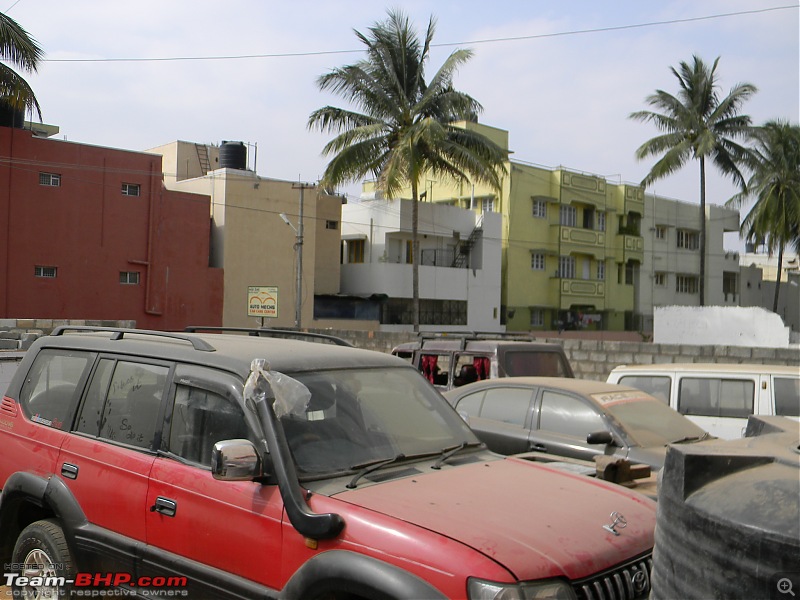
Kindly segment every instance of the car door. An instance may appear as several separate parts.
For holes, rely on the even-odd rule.
[[[469,425],[478,436],[491,450],[503,454],[515,454],[528,451],[528,427],[535,389],[530,387],[498,386],[483,389],[462,397],[456,405],[456,410],[469,417]]]
[[[242,384],[231,375],[198,366],[178,365],[171,390],[161,454],[153,465],[147,497],[147,550],[141,567],[148,576],[187,577],[191,594],[201,598],[246,597],[255,593],[253,586],[258,584],[276,589],[281,586],[281,526],[283,503],[277,486],[247,481],[234,482],[215,480],[210,472],[212,447],[216,442],[228,439],[254,438],[253,428],[247,424],[240,403]]]
[[[529,445],[531,449],[556,455],[592,461],[594,456],[614,452],[614,447],[603,444],[587,444],[587,434],[602,431],[611,431],[599,407],[587,399],[558,390],[546,388],[541,388],[529,435]]]
[[[145,541],[145,502],[149,476],[160,434],[158,426],[170,365],[162,362],[148,362],[110,356],[101,356],[94,369],[75,422],[73,435],[67,436],[59,455],[59,474],[79,504],[89,523],[80,534],[82,549],[88,552],[89,562],[83,564],[87,570],[135,573],[137,550]]]

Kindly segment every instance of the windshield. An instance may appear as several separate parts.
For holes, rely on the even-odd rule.
[[[631,442],[644,447],[659,446],[683,440],[701,438],[706,432],[686,417],[662,403],[658,400],[641,392],[636,392],[635,397],[624,393],[616,394],[614,401],[603,401],[609,394],[594,394],[595,399],[600,399],[607,411],[625,430]]]
[[[443,450],[464,443],[478,443],[477,439],[450,405],[412,368],[383,368],[379,369],[351,369],[292,374],[293,378],[305,385],[311,394],[308,404],[279,417],[300,475],[318,476],[356,470],[367,464],[401,456],[439,455]]]

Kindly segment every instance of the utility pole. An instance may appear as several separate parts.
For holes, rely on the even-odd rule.
[[[300,189],[299,204],[298,226],[295,230],[296,236],[295,248],[296,254],[296,286],[295,319],[295,329],[300,330],[302,326],[302,286],[303,268],[302,263],[303,259],[304,229],[304,190],[314,188],[314,185],[306,183],[299,182],[293,185],[293,189]]]

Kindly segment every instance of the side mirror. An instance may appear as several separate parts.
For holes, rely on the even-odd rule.
[[[605,445],[609,445],[613,443],[613,436],[611,432],[607,431],[596,431],[598,432],[593,432],[587,435],[587,443],[591,445],[597,445],[601,444]]]
[[[246,439],[234,439],[216,442],[212,451],[212,474],[215,479],[229,481],[251,481],[264,475],[262,462],[252,442]]]

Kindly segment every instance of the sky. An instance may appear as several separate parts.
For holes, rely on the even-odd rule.
[[[644,100],[658,88],[676,94],[679,83],[669,69],[698,56],[710,64],[719,57],[717,72],[722,96],[738,83],[752,83],[760,90],[741,108],[757,125],[774,118],[800,123],[800,10],[797,0],[568,0],[397,0],[389,4],[351,0],[226,0],[141,0],[125,2],[86,0],[0,0],[0,10],[20,23],[41,45],[46,55],[37,73],[25,76],[41,103],[43,122],[60,127],[59,139],[131,150],[145,150],[177,140],[216,144],[229,140],[250,143],[249,165],[264,177],[313,183],[322,176],[327,160],[320,152],[332,135],[307,129],[309,113],[325,105],[349,107],[343,99],[318,91],[316,80],[331,69],[358,61],[364,54],[353,30],[365,32],[392,8],[406,12],[422,35],[431,15],[438,21],[428,73],[429,78],[455,48],[471,48],[474,56],[456,74],[453,85],[482,103],[481,123],[508,130],[513,159],[551,168],[562,167],[606,177],[611,182],[639,183],[656,160],[636,161],[635,149],[658,133],[652,125],[629,119],[630,113],[649,108]],[[693,160],[677,173],[654,184],[648,191],[686,202],[699,202],[699,165]],[[712,168],[707,181],[707,202],[721,205],[737,190]],[[361,185],[357,182],[342,191],[357,197]]]

